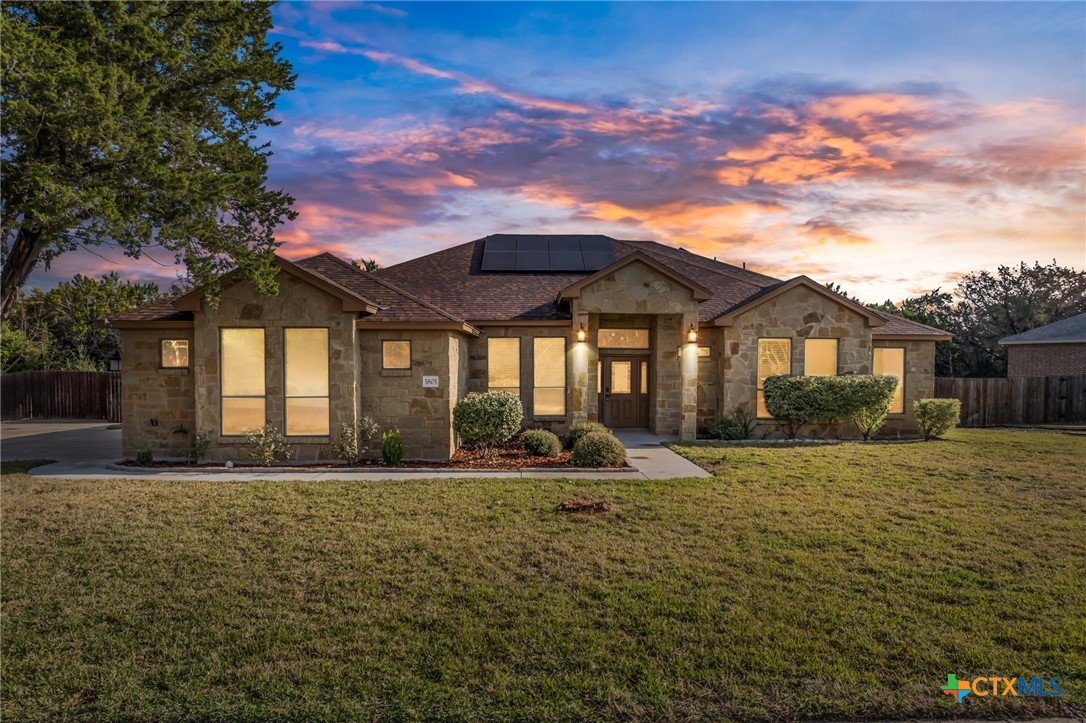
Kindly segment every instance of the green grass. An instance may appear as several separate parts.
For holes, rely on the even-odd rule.
[[[31,460],[0,460],[0,475],[9,475],[25,473],[34,468],[40,466],[54,463],[56,460],[42,459],[35,459]]]
[[[683,452],[720,475],[713,479],[658,482],[521,480],[261,483],[50,480],[17,475],[3,478],[2,521],[3,703],[4,720],[616,719],[769,720],[1074,714],[1086,704],[1086,440],[1056,433],[962,430],[943,443],[739,449],[692,447]],[[963,679],[981,675],[1062,677],[1063,698],[968,698],[961,707],[938,692],[951,671]],[[591,517],[556,513],[556,505],[576,495],[604,499],[619,511]]]

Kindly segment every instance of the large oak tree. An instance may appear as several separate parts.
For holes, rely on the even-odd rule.
[[[195,284],[208,284],[214,296],[217,275],[233,267],[265,293],[275,293],[274,228],[294,215],[289,194],[266,189],[268,147],[255,136],[260,127],[275,124],[270,115],[279,94],[294,87],[291,65],[279,57],[280,44],[266,42],[272,23],[270,2],[37,2],[6,0],[0,11],[3,137],[2,212],[2,310],[5,315],[34,265],[83,246],[112,244],[133,258],[152,248],[164,249],[186,266]]]

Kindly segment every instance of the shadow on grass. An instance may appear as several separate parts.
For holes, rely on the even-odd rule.
[[[0,461],[0,475],[14,474],[25,473],[36,467],[54,463],[57,460],[45,459],[35,459],[33,460],[6,460]]]

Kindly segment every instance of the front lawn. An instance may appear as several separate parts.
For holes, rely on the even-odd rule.
[[[945,442],[788,448],[679,448],[719,477],[669,482],[513,480],[282,483],[40,480],[19,474],[2,478],[2,719],[166,720],[459,719],[741,719],[967,717],[1082,713],[1086,698],[1086,438],[1052,433],[960,430]],[[960,706],[939,692],[950,672],[965,680],[980,675],[1061,677],[1062,698],[968,698]],[[602,500],[603,513],[590,515],[555,511],[572,497]]]

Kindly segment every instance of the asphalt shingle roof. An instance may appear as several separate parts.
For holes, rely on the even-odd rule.
[[[1015,335],[1001,339],[999,343],[1005,345],[1086,342],[1086,312]]]

